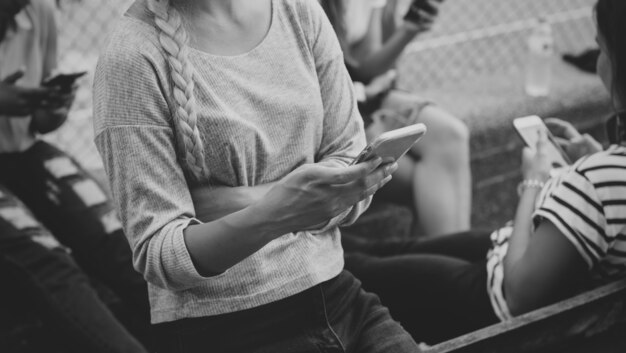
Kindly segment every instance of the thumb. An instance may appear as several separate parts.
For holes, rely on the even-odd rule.
[[[15,84],[18,80],[24,76],[25,72],[24,68],[20,68],[20,69],[12,74],[11,74],[2,80],[4,83],[11,84]]]
[[[333,170],[328,170],[320,179],[321,183],[332,184],[345,184],[366,176],[371,173],[382,163],[382,159],[379,156],[370,160],[343,168],[333,168]]]
[[[563,138],[557,137],[555,135],[554,140],[562,149],[566,150],[570,147],[568,146],[574,141],[570,141]]]
[[[548,142],[547,132],[540,130],[538,132],[538,138],[536,146],[537,153],[540,154],[545,154]]]

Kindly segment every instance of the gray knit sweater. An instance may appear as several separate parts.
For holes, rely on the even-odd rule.
[[[146,11],[142,16],[125,15],[116,26],[100,58],[96,72],[94,113],[96,142],[109,178],[115,202],[133,252],[134,266],[148,280],[153,323],[233,312],[272,302],[295,294],[335,276],[342,270],[343,260],[337,224],[353,222],[367,206],[370,200],[363,201],[318,232],[303,231],[282,236],[219,276],[203,278],[193,266],[182,232],[194,219],[195,213],[189,190],[189,184],[177,159],[170,112],[173,106],[169,72],[150,16]],[[191,48],[190,59],[197,71],[195,95],[199,106],[198,127],[205,141],[206,160],[211,174],[210,185],[233,186],[253,186],[279,180],[301,164],[322,162],[344,167],[365,145],[362,121],[358,113],[350,79],[344,66],[342,54],[332,28],[316,0],[272,0],[272,24],[265,39],[248,53],[228,57],[211,55]],[[145,6],[141,1],[133,6]]]

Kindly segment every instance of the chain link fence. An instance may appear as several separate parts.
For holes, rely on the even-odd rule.
[[[447,0],[443,5],[440,17],[433,31],[422,36],[408,46],[399,64],[399,85],[414,92],[427,87],[440,87],[478,75],[500,73],[505,76],[510,70],[517,70],[524,62],[526,51],[526,41],[535,19],[541,16],[546,17],[553,25],[556,48],[559,53],[577,53],[594,45],[594,30],[591,16],[594,0]],[[45,138],[62,147],[89,168],[98,168],[101,164],[93,143],[91,90],[93,73],[99,52],[110,29],[133,0],[61,0],[59,14],[60,38],[60,69],[64,71],[88,70],[90,74],[82,80],[76,103],[66,125],[56,133]]]

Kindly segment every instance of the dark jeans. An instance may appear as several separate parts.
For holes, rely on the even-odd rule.
[[[113,352],[139,352],[144,351],[134,338],[127,332],[98,298],[84,275],[76,265],[73,258],[89,276],[95,278],[113,290],[132,311],[137,333],[148,340],[149,310],[146,284],[140,274],[133,270],[131,252],[114,210],[100,187],[79,165],[60,150],[44,142],[39,142],[23,153],[0,154],[0,260],[19,285],[14,288],[36,299],[47,322],[54,323],[49,327],[66,335],[68,343],[74,343],[84,351]],[[70,249],[73,260],[66,250]]]
[[[434,344],[498,322],[491,306],[487,291],[486,255],[491,243],[488,232],[468,232],[430,239],[407,239],[371,241],[361,241],[353,235],[345,234],[346,268],[362,281],[364,289],[378,294],[383,304],[388,307],[393,318],[399,321],[417,342],[424,342]]]
[[[377,296],[363,291],[360,283],[348,271],[343,271],[339,276],[291,297],[259,307],[238,312],[210,317],[187,319],[156,325],[163,340],[160,353],[178,352],[193,353],[197,352],[232,353],[304,353],[347,352],[372,353],[387,352],[400,353],[420,351],[416,344],[400,325],[391,318],[387,309],[381,305]]]

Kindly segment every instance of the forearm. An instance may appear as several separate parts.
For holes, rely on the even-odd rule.
[[[206,276],[222,273],[251,255],[276,238],[289,232],[283,225],[264,214],[263,210],[257,207],[250,206],[229,215],[208,223],[189,226],[184,230],[184,239],[191,258],[198,273]]]
[[[523,303],[529,302],[527,297],[529,292],[527,286],[531,285],[529,281],[532,281],[532,276],[529,277],[528,269],[530,267],[523,263],[525,254],[530,245],[533,230],[532,227],[532,215],[536,198],[541,191],[536,188],[525,189],[521,196],[514,220],[513,231],[509,240],[509,247],[503,262],[504,279],[503,284],[506,300],[512,315],[517,315],[525,311],[526,307]]]
[[[379,49],[362,59],[357,59],[357,66],[353,69],[356,75],[356,79],[367,83],[377,76],[383,74],[394,67],[396,62],[406,47],[418,33],[400,26],[394,33]]]
[[[513,232],[509,241],[509,247],[504,262],[505,277],[507,277],[507,272],[513,270],[515,264],[523,255],[527,247],[531,237],[532,231],[532,216],[534,209],[536,199],[540,192],[540,189],[536,188],[527,188],[522,193],[520,197],[514,220]]]
[[[197,188],[192,191],[192,195],[196,214],[196,218],[204,222],[210,222],[243,209],[262,199],[269,190],[275,183],[270,183],[251,187],[223,187],[211,188],[203,187]]]

